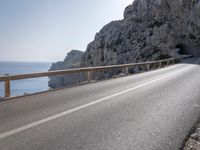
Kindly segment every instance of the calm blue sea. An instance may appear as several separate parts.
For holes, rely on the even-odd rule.
[[[7,74],[17,74],[30,73],[39,72],[48,71],[51,65],[51,63],[43,62],[0,62],[0,75]],[[22,95],[25,93],[33,93],[47,90],[49,89],[48,84],[48,77],[43,77],[45,78],[37,78],[13,81],[11,81],[11,92],[12,96],[15,96]],[[3,97],[4,95],[4,83],[2,82],[0,82],[0,96]]]

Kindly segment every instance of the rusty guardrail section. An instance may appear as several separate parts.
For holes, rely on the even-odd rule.
[[[5,97],[3,98],[7,98],[11,96],[11,92],[10,83],[12,80],[19,80],[33,78],[46,77],[60,75],[65,75],[79,73],[86,72],[87,74],[87,80],[90,81],[92,80],[92,74],[93,72],[102,71],[119,68],[122,69],[124,69],[127,74],[129,67],[135,67],[147,65],[147,70],[150,70],[150,65],[153,64],[158,64],[160,69],[162,67],[162,63],[166,62],[167,67],[170,63],[174,64],[176,60],[180,60],[191,57],[192,56],[187,55],[182,57],[168,59],[156,61],[152,61],[139,63],[134,63],[117,65],[105,66],[94,67],[80,68],[64,70],[51,71],[45,72],[33,73],[29,74],[25,74],[11,75],[7,74],[3,76],[0,76],[0,82],[4,82],[5,88]]]

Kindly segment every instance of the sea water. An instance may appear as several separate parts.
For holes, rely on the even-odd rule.
[[[50,69],[51,63],[49,62],[0,62],[0,76],[4,75],[5,74],[10,74],[12,75],[17,74],[32,73],[39,72],[43,72],[48,71],[49,67]],[[28,79],[21,80],[11,81],[11,95],[13,96],[17,96],[30,93],[34,93],[48,90],[49,89],[48,84],[48,77],[44,77],[40,78],[36,78]],[[0,82],[0,96],[3,97],[4,97],[4,82]]]

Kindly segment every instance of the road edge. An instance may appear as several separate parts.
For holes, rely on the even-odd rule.
[[[180,150],[199,150],[200,148],[200,117],[199,117],[192,127],[190,131],[184,140],[182,146],[181,146]]]

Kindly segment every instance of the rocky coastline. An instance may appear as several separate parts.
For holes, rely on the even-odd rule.
[[[71,50],[73,51],[69,52],[63,61],[60,61],[52,64],[49,70],[49,71],[60,70],[68,69],[79,68],[81,67],[81,62],[84,52],[83,52],[79,50]],[[49,77],[49,83],[48,81],[49,87],[53,88],[53,89],[67,86],[76,84],[82,82],[84,79],[84,74],[70,74],[72,75],[58,76]]]

